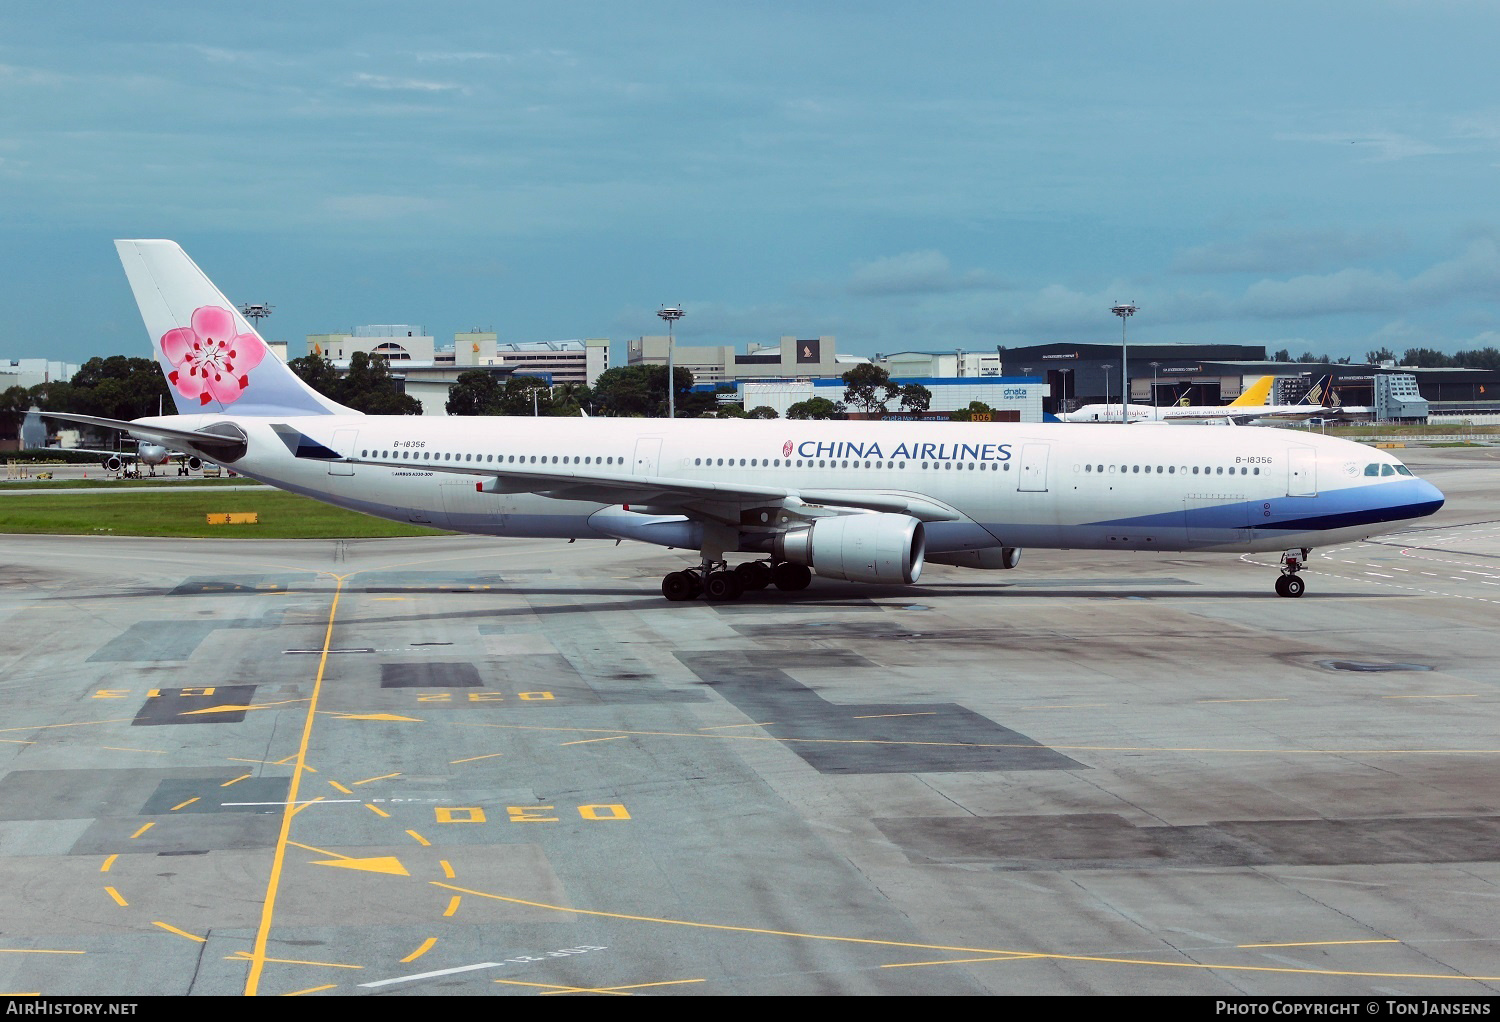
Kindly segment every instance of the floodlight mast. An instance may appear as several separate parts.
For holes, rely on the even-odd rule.
[[[667,322],[669,330],[669,341],[667,357],[667,382],[669,414],[668,418],[675,418],[675,386],[673,356],[674,339],[673,330],[676,321],[681,319],[686,314],[680,306],[664,306],[658,310],[657,315]]]
[[[1110,310],[1122,319],[1122,413],[1121,420],[1124,424],[1127,420],[1127,409],[1129,397],[1128,352],[1126,334],[1126,320],[1137,311],[1137,305],[1128,302],[1117,304]]]
[[[247,303],[239,306],[239,311],[248,319],[254,321],[256,332],[259,333],[259,323],[273,312],[274,306],[268,303]]]

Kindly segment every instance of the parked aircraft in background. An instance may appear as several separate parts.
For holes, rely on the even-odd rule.
[[[179,476],[202,468],[203,461],[199,456],[174,451],[161,444],[139,439],[135,445],[135,451],[121,450],[116,451],[75,448],[71,450],[102,455],[101,465],[109,472],[139,476],[141,466],[146,466],[149,476],[156,476],[156,468],[176,462]]]
[[[1271,405],[1266,403],[1275,377],[1264,376],[1243,391],[1238,398],[1226,405],[1197,406],[1176,404],[1157,407],[1147,405],[1129,404],[1124,408],[1130,422],[1158,421],[1185,424],[1269,424],[1306,419],[1328,410],[1305,399],[1297,404]],[[1091,404],[1057,417],[1066,422],[1121,422],[1121,405]],[[1324,376],[1309,393],[1324,391],[1329,377]]]
[[[1309,390],[1307,397],[1311,402],[1320,405],[1321,409],[1314,417],[1327,421],[1366,420],[1374,415],[1374,407],[1343,405],[1335,388],[1335,382],[1331,376],[1325,376]]]
[[[1274,430],[1080,428],[1065,424],[587,418],[373,416],[356,413],[313,391],[268,349],[252,327],[174,242],[134,239],[115,243],[164,371],[187,414],[124,421],[69,415],[55,417],[118,428],[146,442],[182,449],[274,486],[380,517],[485,535],[638,541],[699,552],[699,565],[665,574],[661,589],[669,600],[733,600],[746,589],[803,589],[813,574],[859,583],[916,583],[927,561],[978,568],[1014,568],[1024,546],[1168,554],[1177,551],[1283,551],[1277,593],[1294,598],[1304,591],[1298,572],[1314,545],[1355,541],[1438,511],[1445,498],[1389,453],[1320,434]],[[752,555],[731,569],[730,554]]]

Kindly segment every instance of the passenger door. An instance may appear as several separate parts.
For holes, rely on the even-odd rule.
[[[1316,474],[1316,451],[1309,446],[1295,445],[1288,448],[1288,469],[1287,496],[1316,496],[1318,492]]]
[[[633,471],[635,475],[648,476],[655,476],[659,474],[658,470],[662,440],[661,436],[639,438],[636,444]]]
[[[356,454],[357,429],[340,429],[334,431],[332,447],[334,451],[343,457],[352,457]],[[346,462],[328,462],[328,474],[334,476],[354,476],[354,466]]]
[[[1047,477],[1049,450],[1049,445],[1044,443],[1027,443],[1022,446],[1018,490],[1024,492],[1046,492],[1048,488]]]

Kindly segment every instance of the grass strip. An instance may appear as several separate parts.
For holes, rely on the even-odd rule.
[[[0,496],[0,534],[94,535],[194,538],[312,539],[401,537],[448,534],[438,530],[394,522],[343,509],[274,489],[223,492],[207,487],[190,491],[165,491],[143,488],[138,492],[114,495],[106,500],[90,500],[87,494],[12,494]],[[233,525],[207,525],[208,513],[256,512],[259,524]]]
[[[127,478],[115,479],[102,476],[98,478],[65,478],[39,479],[34,477],[22,479],[7,479],[0,483],[0,493],[5,488],[30,489],[148,489],[161,486],[184,487],[218,487],[225,486],[240,487],[263,485],[242,477],[208,478],[164,476],[139,479]]]

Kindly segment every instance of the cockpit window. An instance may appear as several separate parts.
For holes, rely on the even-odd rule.
[[[1392,465],[1388,464],[1384,464],[1382,467],[1382,476],[1392,476],[1396,474]]]
[[[1364,476],[1378,476],[1380,473],[1380,467],[1378,463],[1371,463],[1366,466],[1364,472]]]
[[[1411,476],[1414,474],[1405,465],[1397,463],[1394,467],[1396,473],[1407,476]]]

